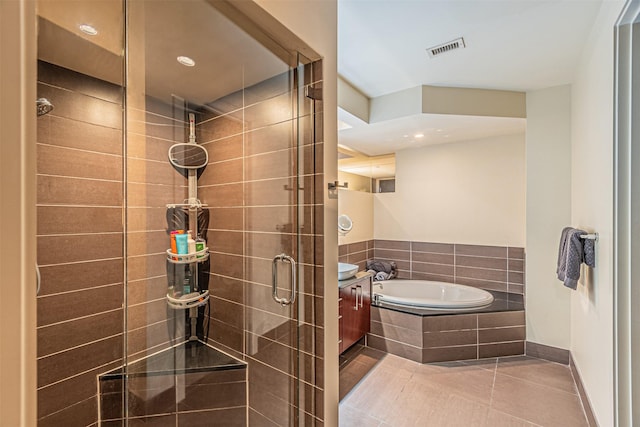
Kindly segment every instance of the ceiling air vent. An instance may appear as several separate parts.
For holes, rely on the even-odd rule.
[[[452,41],[436,46],[427,49],[428,54],[430,58],[433,58],[447,52],[465,47],[465,43],[462,37]]]

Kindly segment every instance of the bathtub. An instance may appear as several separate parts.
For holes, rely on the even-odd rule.
[[[393,280],[389,281],[373,282],[373,301],[378,302],[432,309],[456,310],[454,309],[465,310],[483,307],[492,303],[494,299],[493,295],[485,290],[463,285],[442,282],[422,280]]]

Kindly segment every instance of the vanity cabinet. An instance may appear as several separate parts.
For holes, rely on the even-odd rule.
[[[359,273],[355,278],[339,282],[339,345],[340,353],[342,353],[367,334],[370,329],[370,314],[372,279],[372,275],[365,273]]]

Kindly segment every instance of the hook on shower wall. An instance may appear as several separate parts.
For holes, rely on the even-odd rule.
[[[37,115],[38,117],[49,113],[54,109],[54,105],[46,98],[39,98],[36,100],[37,110]]]

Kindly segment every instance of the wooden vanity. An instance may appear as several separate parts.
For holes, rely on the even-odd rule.
[[[370,329],[370,309],[372,293],[372,273],[360,272],[352,278],[338,282],[339,288],[339,351],[342,353],[367,334]]]

